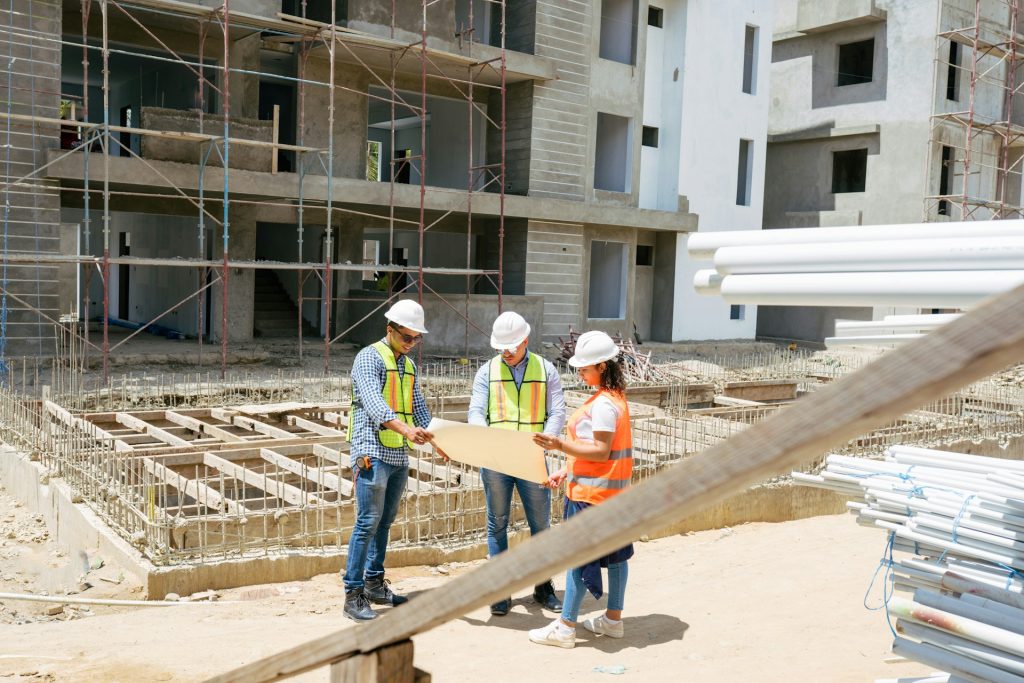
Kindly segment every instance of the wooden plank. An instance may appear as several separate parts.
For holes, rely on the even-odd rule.
[[[131,445],[116,437],[88,421],[74,416],[68,411],[54,402],[48,400],[43,402],[45,410],[67,426],[80,429],[99,441],[109,441],[116,452],[134,453],[135,449]]]
[[[117,413],[115,417],[118,423],[130,428],[146,434],[162,442],[172,446],[181,447],[188,447],[193,445],[191,442],[176,436],[137,417],[128,413]]]
[[[351,468],[351,464],[350,453],[341,451],[329,445],[313,444],[313,454],[323,458],[328,461],[345,468]]]
[[[760,402],[727,396],[721,395],[714,395],[714,405],[735,407],[738,406],[746,406],[753,407],[766,405]]]
[[[401,609],[400,619],[378,619],[311,640],[210,679],[214,683],[244,682],[255,683],[281,679],[410,637],[542,581],[568,567],[582,565],[627,544],[650,529],[663,528],[770,477],[786,473],[833,447],[1024,358],[1024,285],[1008,293],[993,298],[954,321],[902,347],[888,353],[861,370],[819,390],[800,410],[783,410],[731,438],[669,468],[588,511],[533,537],[446,584],[444,590],[428,592]]]
[[[233,434],[221,428],[202,421],[194,417],[183,415],[177,412],[168,410],[163,412],[165,419],[181,426],[191,429],[199,434],[206,434],[225,442],[233,443],[247,441],[243,437]]]
[[[286,421],[309,432],[324,436],[335,436],[345,438],[347,433],[341,431],[300,417],[296,415],[288,415]]]
[[[144,457],[142,461],[145,469],[158,479],[209,508],[236,515],[245,511],[245,507],[234,501],[222,496],[216,491],[202,482],[181,475],[150,458]]]
[[[351,482],[333,473],[327,472],[321,468],[305,466],[301,463],[275,451],[269,448],[262,448],[260,452],[261,458],[276,465],[282,469],[289,471],[317,484],[331,489],[346,496],[351,496],[353,487]]]
[[[206,451],[203,455],[204,464],[214,468],[233,478],[237,479],[279,498],[292,505],[298,506],[315,505],[318,501],[315,495],[309,494],[294,486],[256,472],[236,463],[231,462]]]
[[[417,683],[416,671],[413,665],[414,650],[412,640],[405,640],[331,665],[330,683]]]
[[[296,434],[262,422],[250,417],[242,416],[234,416],[231,421],[235,425],[270,436],[277,438],[287,439],[294,438]]]

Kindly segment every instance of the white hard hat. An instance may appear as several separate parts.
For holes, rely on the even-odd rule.
[[[582,334],[577,340],[574,354],[568,361],[569,365],[578,368],[593,365],[616,358],[620,352],[618,347],[608,334],[601,331],[589,331]]]
[[[396,301],[384,315],[388,320],[396,324],[413,330],[422,334],[426,334],[424,319],[424,311],[421,305],[414,301],[409,299]]]
[[[514,351],[529,336],[531,329],[529,324],[519,313],[507,311],[498,316],[493,323],[490,341],[492,348],[501,351],[505,350]]]

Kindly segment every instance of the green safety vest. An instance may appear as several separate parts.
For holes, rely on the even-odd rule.
[[[404,372],[400,380],[396,359],[390,346],[382,341],[371,344],[386,366],[386,377],[382,392],[383,399],[396,414],[400,420],[411,426],[415,426],[412,412],[413,408],[413,388],[415,380],[415,369],[411,360],[406,355]],[[384,446],[390,448],[400,448],[406,445],[412,445],[403,436],[385,427],[380,427],[378,431],[378,440]],[[350,412],[347,438],[351,443],[355,412],[358,407],[353,388],[353,400]]]
[[[530,353],[521,386],[517,388],[510,369],[499,356],[494,357],[490,363],[489,374],[489,393],[488,420],[490,426],[510,430],[539,432],[543,431],[546,415],[546,374],[543,361],[540,356]]]

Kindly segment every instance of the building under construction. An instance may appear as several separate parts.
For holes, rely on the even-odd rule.
[[[1021,218],[1024,101],[1022,97],[1024,28],[1019,0],[932,0],[928,2],[861,0],[838,3],[785,0],[778,2],[772,61],[772,109],[770,114],[764,228],[824,227]],[[888,309],[780,307],[759,308],[758,336],[816,341],[832,335],[835,318],[869,319],[891,313],[918,312]]]
[[[85,353],[108,362],[113,326],[219,343],[223,362],[230,341],[275,336],[322,339],[325,362],[336,340],[364,342],[378,334],[379,312],[398,295],[422,299],[431,321],[430,351],[469,354],[487,347],[483,331],[501,307],[517,309],[549,341],[574,326],[671,340],[677,235],[697,226],[682,197],[669,202],[672,210],[640,209],[640,149],[657,130],[640,132],[645,36],[636,1],[572,2],[469,0],[351,0],[344,2],[241,0],[219,4],[166,0],[17,1],[0,11],[0,51],[6,60],[0,116],[5,145],[0,171],[3,194],[3,268],[0,298],[0,357],[52,353],[55,323],[63,314],[80,321]]]

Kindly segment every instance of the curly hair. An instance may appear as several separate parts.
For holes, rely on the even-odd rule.
[[[626,390],[626,384],[621,363],[618,359],[612,359],[605,362],[605,369],[601,377],[601,388],[615,392],[620,393],[624,395]]]

